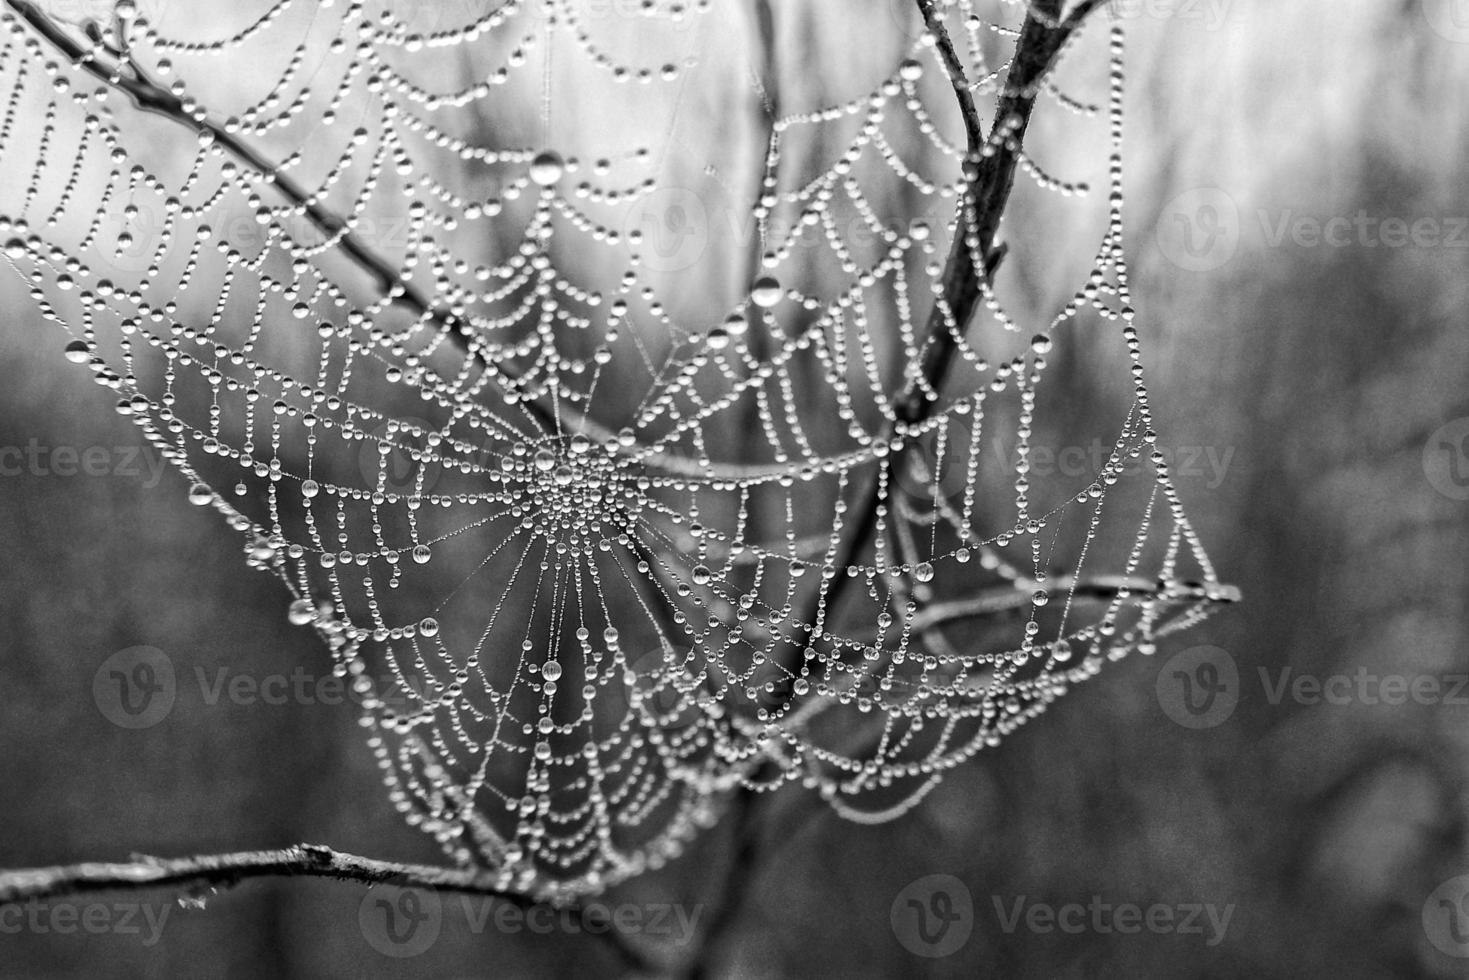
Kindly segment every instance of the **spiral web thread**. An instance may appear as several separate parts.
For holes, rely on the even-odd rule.
[[[1026,338],[981,276],[983,316],[961,325],[943,305],[941,275],[962,193],[963,146],[946,139],[953,91],[928,35],[864,96],[775,122],[754,213],[762,267],[735,307],[694,325],[668,312],[659,253],[624,217],[661,192],[648,147],[587,162],[545,146],[498,146],[474,113],[557,56],[590,59],[625,100],[698,71],[698,61],[629,67],[604,50],[568,0],[512,1],[489,10],[446,4],[429,32],[400,3],[232,4],[211,41],[174,36],[169,13],[122,1],[91,22],[50,22],[86,54],[70,64],[24,2],[5,6],[0,71],[10,90],[0,134],[0,235],[41,313],[70,332],[65,354],[118,394],[117,408],[187,480],[190,502],[216,510],[241,537],[248,564],[278,576],[290,592],[289,619],[322,635],[339,676],[350,676],[392,803],[458,861],[498,869],[505,886],[552,899],[590,893],[668,861],[736,789],[802,783],[848,818],[875,821],[906,813],[952,768],[1029,720],[1101,666],[1193,624],[1227,598],[1184,514],[1154,434],[1121,242],[1122,44],[1114,26],[1106,106],[1092,106],[1046,83],[1047,110],[1101,121],[1110,143],[1107,221],[1088,279],[1043,329]],[[1132,392],[1097,471],[1079,479],[1031,475],[1051,354],[1081,329],[1120,335]],[[990,22],[966,0],[942,8],[976,97],[996,98],[1023,9],[1005,3]],[[920,422],[904,422],[897,405],[916,384],[935,303],[959,356]],[[205,104],[192,94],[232,58],[277,65],[276,82],[250,104]],[[858,494],[876,493],[876,536],[851,565],[836,567]],[[132,78],[173,94],[181,120],[141,114],[117,84]],[[711,15],[705,2],[645,5],[647,24],[692,24]],[[400,236],[357,251],[371,216],[396,215]],[[1065,197],[1086,194],[1021,157],[1027,178]],[[994,430],[1014,439],[1011,463],[983,454]],[[468,85],[441,85],[450,56],[462,58]],[[578,254],[616,274],[579,282]],[[900,451],[891,480],[881,460]]]

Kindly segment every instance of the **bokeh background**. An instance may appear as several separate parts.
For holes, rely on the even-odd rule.
[[[956,773],[902,822],[867,828],[843,822],[798,792],[767,811],[751,889],[715,972],[726,977],[1359,977],[1464,976],[1459,915],[1469,927],[1464,781],[1469,767],[1465,555],[1469,547],[1469,112],[1469,6],[1452,0],[1298,0],[1118,0],[1096,17],[1129,27],[1128,227],[1150,386],[1182,496],[1222,576],[1247,599],[1153,654],[1113,664],[1042,719]],[[351,706],[211,695],[222,680],[326,675],[331,662],[313,635],[287,624],[278,582],[244,568],[236,536],[211,512],[186,506],[182,477],[164,470],[105,392],[59,355],[63,340],[10,276],[0,282],[0,447],[100,449],[106,473],[64,476],[58,466],[12,467],[0,480],[0,867],[215,852],[312,841],[375,857],[434,862],[437,851],[388,807]],[[446,900],[438,939],[412,958],[384,956],[359,925],[366,893],[356,885],[281,879],[253,882],[185,908],[163,892],[72,900],[129,915],[140,931],[0,927],[0,975],[22,977],[609,976],[617,963],[588,936],[501,929],[482,907]],[[861,93],[899,57],[918,21],[886,0],[802,0],[779,6],[771,58],[758,18],[740,1],[710,14],[705,68],[683,96],[675,173],[709,200],[734,209],[760,158],[732,151],[760,133],[759,79],[789,112]],[[1053,309],[1075,286],[1093,245],[1095,211],[1060,211],[1022,187],[1010,224],[1009,296],[1022,313]],[[100,711],[93,680],[107,657],[140,644],[163,651],[178,672],[178,697],[165,718],[148,728],[124,729]],[[1006,922],[1017,903],[1227,909],[1227,927],[1124,934],[1089,923],[1076,933]],[[674,901],[690,915],[712,910],[726,884],[729,840],[716,828],[682,860],[609,896],[635,907]],[[952,875],[958,949],[934,957],[902,911],[931,875]],[[746,280],[716,229],[705,271],[687,274],[674,302],[723,307]],[[1098,147],[1038,119],[1036,154],[1053,173],[1096,172]],[[578,114],[573,59],[558,60],[569,139],[628,136]],[[1117,396],[1110,379],[1088,379],[1082,342],[1056,368],[1078,379],[1077,414]],[[1181,709],[1180,674],[1203,680],[1202,664],[1224,671],[1220,700],[1202,716]],[[596,25],[626,51],[663,43],[613,5]],[[672,963],[690,946],[674,936],[633,936]],[[618,124],[658,130],[639,113]],[[204,8],[169,14],[210,23]],[[1312,679],[1342,696],[1313,696]],[[1419,696],[1391,698],[1398,680]]]

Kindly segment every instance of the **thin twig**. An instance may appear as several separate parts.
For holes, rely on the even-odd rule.
[[[374,884],[382,883],[498,897],[525,907],[535,904],[522,896],[495,887],[493,874],[478,869],[458,869],[380,861],[340,852],[321,845],[301,844],[278,850],[247,851],[172,859],[139,856],[127,863],[91,862],[33,869],[0,871],[0,903],[102,891],[132,890],[165,887],[227,889],[248,878],[286,875],[330,878]]]
[[[246,879],[268,877],[316,877],[375,885],[379,884],[492,897],[527,909],[541,905],[529,897],[497,887],[495,874],[481,869],[449,868],[378,860],[341,852],[325,846],[305,843],[278,850],[249,851],[168,859],[140,855],[125,863],[92,862],[32,869],[0,871],[0,903],[14,903],[96,892],[176,888],[193,895],[232,888]],[[616,931],[614,919],[608,918],[605,931],[585,930],[604,938],[628,970],[644,972],[657,969],[650,959]]]
[[[1231,587],[1218,587],[1212,592],[1202,586],[1159,582],[1131,576],[1101,576],[1079,579],[1058,575],[1048,580],[1048,588],[1060,594],[1066,594],[1078,599],[1110,601],[1123,596],[1132,601],[1161,601],[1179,604],[1206,602],[1229,603],[1239,601],[1239,591]],[[1031,606],[1033,591],[1042,584],[1023,580],[1006,587],[985,591],[958,599],[930,604],[915,614],[913,625],[915,631],[933,629],[946,623],[989,616]]]

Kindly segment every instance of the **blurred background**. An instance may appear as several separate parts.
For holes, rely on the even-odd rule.
[[[1223,579],[1241,587],[1246,600],[1146,656],[1113,663],[1042,718],[956,772],[903,821],[871,827],[848,824],[799,791],[767,810],[750,890],[713,972],[728,977],[1459,977],[1469,959],[1469,864],[1464,825],[1469,702],[1465,573],[1469,534],[1469,111],[1469,5],[1452,0],[1297,0],[1119,0],[1102,8],[1076,56],[1078,74],[1102,63],[1108,21],[1128,27],[1127,226],[1146,368],[1181,497]],[[0,279],[0,462],[0,578],[0,866],[15,868],[144,854],[174,856],[317,842],[370,857],[434,863],[438,851],[389,807],[351,707],[309,694],[267,699],[271,678],[325,677],[331,662],[315,636],[287,624],[279,582],[244,568],[236,536],[212,512],[185,505],[185,486],[112,408],[115,398],[61,358],[62,333],[40,318],[18,279]],[[612,976],[618,964],[594,938],[499,921],[484,904],[445,898],[437,936],[410,956],[389,955],[361,923],[369,894],[356,885],[278,879],[251,882],[187,908],[165,891],[58,901],[101,925],[70,930],[52,908],[0,917],[0,975],[22,977]],[[702,34],[660,39],[614,5],[593,23],[607,47],[657,56],[675,41],[707,56],[678,99],[670,177],[735,213],[761,164],[762,91],[789,113],[862,94],[902,56],[919,23],[897,0],[803,0],[782,5],[767,27],[741,1],[709,13]],[[1018,315],[1054,311],[1076,287],[1097,241],[1095,207],[1048,204],[1022,185],[1009,218],[1006,294]],[[727,834],[717,827],[670,867],[613,891],[608,902],[681,913],[632,937],[671,964],[692,947],[696,923],[726,889]],[[177,673],[177,696],[164,717],[135,729],[110,719],[93,687],[108,658],[141,645],[161,651]],[[683,273],[672,306],[724,308],[748,279],[735,259],[744,244],[710,224],[707,272]],[[1037,119],[1034,154],[1052,174],[1106,174],[1102,133],[1077,140],[1060,114]],[[556,60],[567,140],[664,140],[656,112],[601,126],[584,119],[573,58]],[[1079,383],[1077,414],[1115,399],[1117,377]],[[166,22],[217,37],[219,12],[189,7]],[[1057,356],[1058,371],[1086,379],[1086,338]],[[63,462],[62,446],[99,461],[89,472]],[[1129,933],[1124,905],[1153,918]],[[919,908],[949,923],[938,940]],[[505,126],[526,113],[507,97]]]

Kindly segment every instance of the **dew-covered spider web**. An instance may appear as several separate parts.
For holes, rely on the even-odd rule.
[[[1091,27],[1066,48],[1103,47],[1077,93],[1046,80],[1029,95],[1096,146],[1102,190],[1049,173],[1020,149],[1014,118],[989,128],[980,157],[1014,154],[1022,185],[1099,214],[1089,273],[1056,313],[1024,326],[992,286],[977,242],[956,252],[978,278],[973,310],[955,310],[944,290],[969,171],[955,85],[971,93],[988,128],[1003,95],[1026,6],[973,0],[933,4],[942,39],[912,10],[853,4],[895,54],[861,89],[809,106],[760,91],[753,187],[727,228],[749,231],[732,249],[708,196],[662,178],[674,157],[707,154],[715,174],[730,148],[689,146],[678,125],[708,111],[679,94],[664,141],[585,155],[567,148],[579,132],[696,82],[727,30],[711,2],[643,2],[632,19],[641,47],[570,0],[424,5],[390,1],[81,4],[88,16],[49,16],[40,5],[8,0],[3,4],[0,240],[40,312],[68,332],[64,355],[117,394],[116,407],[181,474],[177,489],[237,531],[247,564],[282,580],[289,619],[322,635],[338,675],[351,677],[391,802],[457,861],[499,870],[505,887],[552,898],[590,893],[666,862],[738,792],[800,783],[848,818],[875,821],[906,813],[950,770],[1036,716],[1109,660],[1143,652],[1228,599],[1185,515],[1155,433],[1122,246],[1122,34]],[[1067,408],[1080,372],[1121,384],[1120,412],[1103,420]],[[1099,436],[1107,447],[1084,473],[1037,466],[1037,448]],[[1055,365],[1084,336],[1090,361],[1053,379]],[[574,93],[554,90],[573,63],[589,83]],[[926,371],[936,344],[950,351],[946,373]],[[725,303],[716,284],[739,278]]]

